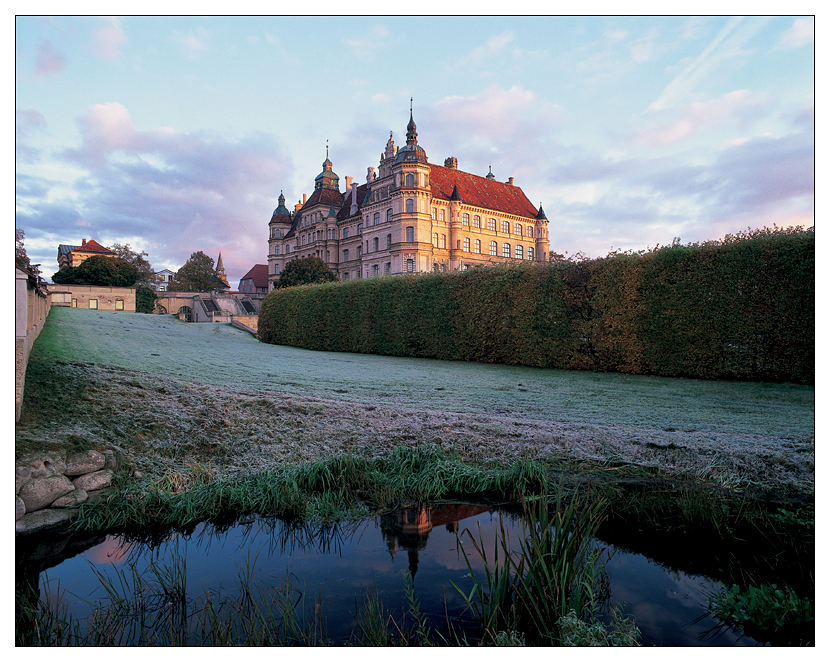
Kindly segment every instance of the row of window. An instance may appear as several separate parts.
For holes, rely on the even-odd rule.
[[[120,299],[115,299],[115,311],[124,311],[124,301]],[[88,308],[96,310],[98,309],[98,299],[88,299]],[[78,307],[78,303],[77,298],[71,298],[71,307],[76,308]]]

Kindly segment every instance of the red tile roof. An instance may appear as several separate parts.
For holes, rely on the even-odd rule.
[[[117,255],[116,253],[109,249],[102,246],[94,240],[90,240],[80,246],[76,246],[72,251],[110,255]]]
[[[352,216],[351,211],[352,192],[350,188],[344,195],[342,203],[342,207],[337,214],[337,219],[338,221],[346,219]],[[365,198],[367,190],[367,184],[357,185],[356,199],[358,210],[355,214],[359,214]]]
[[[321,204],[329,205],[333,204],[337,207],[343,204],[344,194],[332,189],[321,188],[314,191],[304,204],[301,210],[305,209],[317,204]]]
[[[433,197],[439,199],[450,200],[455,185],[463,202],[478,207],[529,218],[535,219],[538,211],[518,186],[503,183],[456,169],[448,168],[431,163],[431,186]]]
[[[256,264],[243,276],[240,282],[240,290],[242,287],[242,282],[248,280],[252,280],[255,287],[260,288],[268,288],[268,266],[263,264]]]

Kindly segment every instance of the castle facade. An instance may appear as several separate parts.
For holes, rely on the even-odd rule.
[[[327,154],[322,171],[315,179],[314,191],[289,211],[282,194],[269,222],[268,287],[270,291],[287,263],[294,259],[316,256],[325,261],[341,280],[392,274],[463,270],[474,266],[524,260],[547,262],[549,253],[548,222],[541,206],[537,210],[511,176],[507,182],[498,182],[492,173],[480,176],[459,170],[455,157],[447,158],[442,166],[429,163],[425,150],[418,144],[416,126],[411,113],[405,146],[397,149],[391,132],[377,169],[369,166],[365,184],[357,184],[348,176],[344,193],[339,191],[339,179]]]

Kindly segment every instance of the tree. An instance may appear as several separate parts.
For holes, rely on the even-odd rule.
[[[16,266],[21,269],[35,274],[39,274],[39,264],[32,265],[24,247],[24,231],[16,227],[16,240],[15,244],[16,252],[15,256],[16,260]]]
[[[214,260],[199,250],[192,254],[186,263],[176,273],[168,287],[168,291],[205,292],[217,289],[225,289],[224,283],[215,275]]]
[[[120,245],[116,243],[108,248],[114,252],[122,259],[133,265],[138,271],[137,285],[145,285],[149,286],[157,283],[158,279],[155,275],[152,266],[146,258],[149,255],[143,251],[139,253],[132,250],[129,244]]]
[[[152,314],[155,306],[155,302],[157,298],[156,292],[147,285],[138,285],[136,289],[136,312],[141,313]]]
[[[125,260],[101,255],[92,255],[75,268],[75,280],[77,284],[98,286],[119,287],[133,287],[138,277],[138,272],[137,268]]]
[[[293,260],[287,264],[280,277],[276,287],[283,288],[306,284],[312,284],[329,282],[338,280],[337,276],[331,271],[324,261],[317,257],[309,257],[305,258]]]

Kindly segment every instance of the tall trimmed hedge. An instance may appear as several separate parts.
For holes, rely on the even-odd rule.
[[[259,336],[262,341],[314,349],[574,369],[587,369],[638,374],[814,383],[815,242],[813,230],[774,228],[748,232],[700,245],[674,245],[636,253],[615,254],[592,260],[480,268],[458,273],[385,277],[276,290],[266,297],[259,315]]]

